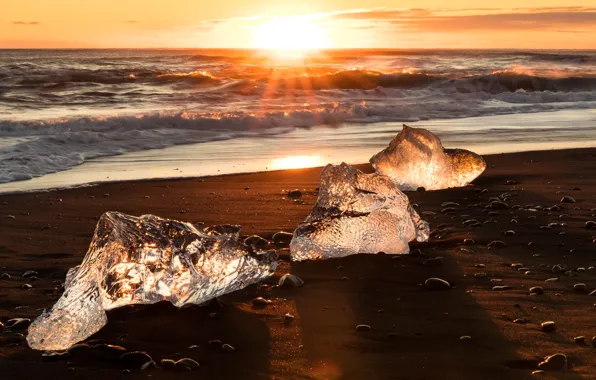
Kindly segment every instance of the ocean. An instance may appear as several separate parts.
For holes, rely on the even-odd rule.
[[[275,58],[250,50],[184,50],[0,50],[0,192],[17,191],[83,185],[95,182],[134,179],[185,177],[321,165],[331,162],[364,162],[391,140],[405,122],[431,129],[450,147],[470,148],[486,153],[596,145],[596,51],[422,50],[333,50],[302,57]]]

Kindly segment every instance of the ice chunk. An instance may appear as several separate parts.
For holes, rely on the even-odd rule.
[[[311,213],[295,231],[290,246],[291,256],[294,261],[335,258],[360,253],[375,253],[382,252],[396,254],[409,253],[409,242],[413,240],[426,241],[429,235],[428,224],[422,220],[410,204],[407,196],[387,177],[376,174],[365,174],[359,170],[343,163],[337,166],[329,165],[323,169],[320,179],[320,187],[318,200]]]
[[[370,161],[378,173],[390,177],[403,191],[415,190],[422,186],[427,190],[433,190],[464,186],[471,182],[485,170],[486,164],[483,158],[475,153],[461,149],[444,149],[439,138],[427,130],[420,128],[414,128],[404,125],[402,131],[395,137],[387,148],[373,156]]]
[[[115,212],[107,212],[99,219],[90,247],[81,265],[71,269],[66,276],[64,293],[51,310],[43,312],[30,326],[27,341],[31,348],[41,350],[60,350],[65,349],[97,332],[107,323],[106,310],[133,304],[150,304],[167,300],[178,307],[190,303],[199,304],[224,294],[243,288],[272,274],[277,266],[277,255],[273,252],[256,253],[239,241],[239,226],[223,226],[200,230],[192,224],[165,219],[150,215],[135,217]]]

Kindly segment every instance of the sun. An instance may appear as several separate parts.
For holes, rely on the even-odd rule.
[[[327,37],[325,29],[314,20],[304,17],[279,17],[267,21],[254,27],[253,32],[253,47],[257,49],[269,50],[281,55],[289,54],[291,55],[302,54],[306,51],[324,49],[330,47],[330,43]]]

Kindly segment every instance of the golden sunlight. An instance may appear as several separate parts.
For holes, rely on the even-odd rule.
[[[305,17],[280,17],[265,22],[257,26],[253,30],[253,47],[258,49],[271,50],[277,55],[302,55],[305,51],[318,49],[322,49],[330,47],[330,42],[326,34],[326,30],[313,20]]]
[[[298,156],[288,156],[275,159],[271,160],[269,167],[271,169],[276,170],[295,169],[322,166],[326,164],[322,156],[316,155],[300,155]]]

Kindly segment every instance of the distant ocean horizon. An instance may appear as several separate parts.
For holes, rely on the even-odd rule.
[[[376,130],[373,124],[449,120],[437,134],[452,135],[458,126],[457,119],[541,114],[559,111],[559,115],[574,115],[569,121],[577,120],[579,112],[583,112],[580,125],[575,128],[559,118],[554,123],[543,117],[536,117],[536,125],[529,128],[525,117],[526,139],[531,140],[536,128],[547,128],[552,142],[579,141],[581,146],[596,138],[596,116],[596,50],[446,49],[368,49],[328,50],[303,57],[292,54],[274,57],[252,50],[221,49],[0,49],[0,183],[26,180],[68,170],[102,157],[134,154],[151,150],[167,150],[177,146],[243,139],[277,139],[283,145],[300,130],[301,144],[309,145],[308,131],[325,126],[330,131],[343,125],[359,126],[351,131],[365,138],[368,131]],[[479,128],[474,138],[479,142],[499,136],[495,128]],[[357,141],[337,139],[337,147]]]

